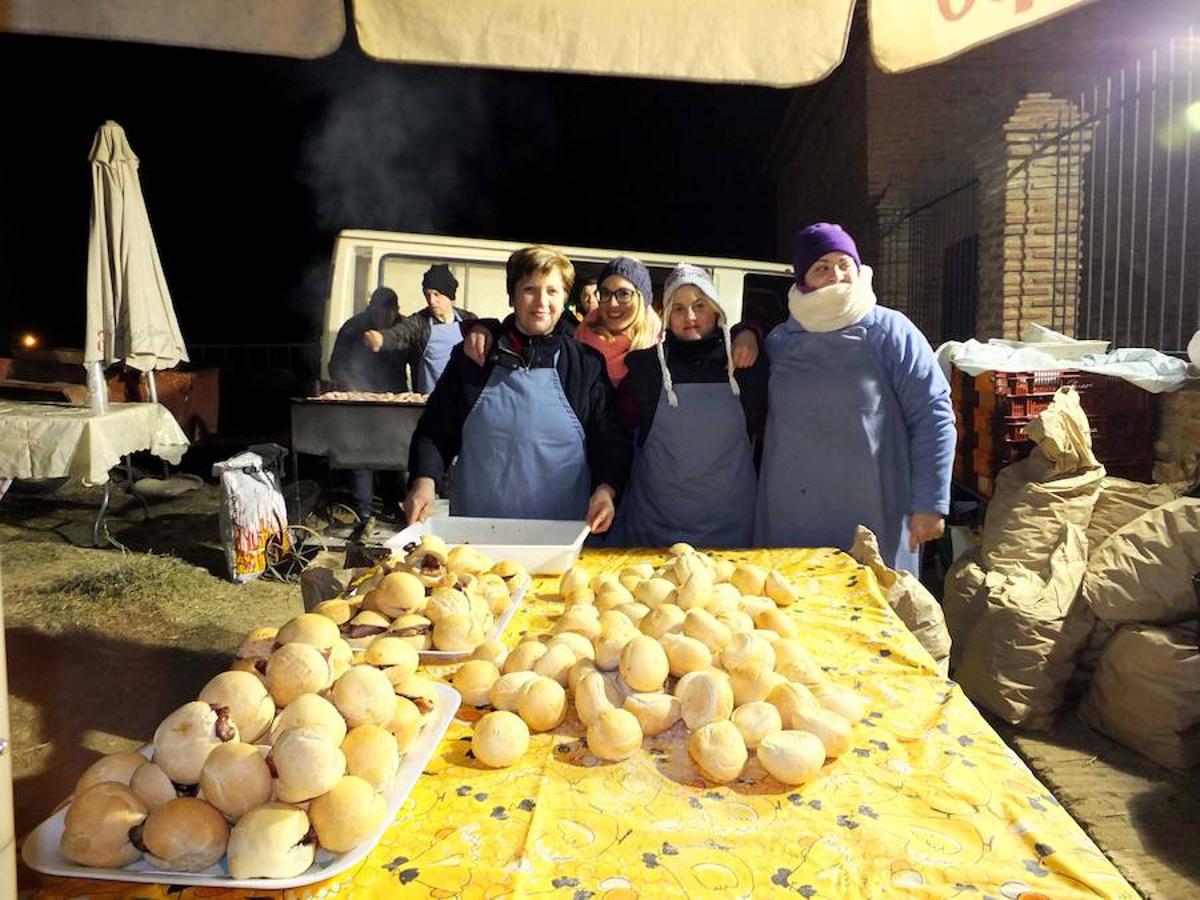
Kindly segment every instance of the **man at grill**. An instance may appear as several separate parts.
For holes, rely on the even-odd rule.
[[[595,533],[606,531],[613,521],[615,499],[628,477],[632,453],[629,435],[617,416],[603,358],[597,352],[569,338],[561,318],[574,278],[574,266],[562,253],[550,247],[534,246],[515,251],[507,262],[506,285],[513,312],[501,323],[500,335],[480,367],[456,346],[417,426],[409,452],[410,488],[404,507],[410,524],[427,518],[434,507],[436,487],[451,460],[457,457],[450,497],[450,514],[462,516],[586,520]]]
[[[432,392],[450,357],[451,352],[462,340],[460,325],[462,321],[477,318],[474,314],[454,306],[459,282],[446,264],[434,264],[424,274],[421,285],[427,307],[401,320],[390,328],[367,331],[364,335],[364,344],[373,352],[396,351],[408,356],[413,369],[413,388],[420,393]]]

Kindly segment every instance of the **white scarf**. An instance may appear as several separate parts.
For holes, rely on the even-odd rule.
[[[788,311],[806,331],[813,332],[832,332],[852,325],[862,320],[877,305],[872,286],[873,272],[869,266],[864,265],[860,267],[858,279],[851,284],[837,283],[805,294],[794,284],[788,292]]]

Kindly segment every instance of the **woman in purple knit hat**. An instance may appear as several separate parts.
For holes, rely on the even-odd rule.
[[[798,232],[795,243],[795,284],[789,294],[789,318],[770,333],[763,346],[770,363],[769,404],[756,514],[755,545],[851,548],[856,527],[864,524],[876,533],[885,560],[892,568],[918,572],[919,544],[941,536],[948,508],[955,435],[949,388],[927,340],[902,313],[876,305],[870,268],[862,264],[853,238],[837,224],[817,223]]]

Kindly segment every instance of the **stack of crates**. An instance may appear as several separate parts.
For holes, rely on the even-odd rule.
[[[1034,446],[1024,427],[1049,406],[1059,388],[1072,385],[1079,393],[1082,407],[1089,420],[1094,453],[1110,474],[1141,481],[1149,481],[1154,463],[1153,441],[1156,430],[1156,408],[1152,394],[1121,379],[1071,370],[1055,370],[1012,372],[986,372],[974,377],[954,368],[950,391],[956,418],[957,443],[954,471],[955,482],[986,498],[993,493],[995,476],[1006,466],[1028,456]]]

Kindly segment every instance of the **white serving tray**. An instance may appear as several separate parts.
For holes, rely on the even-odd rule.
[[[385,794],[388,810],[383,824],[371,835],[352,850],[336,855],[318,849],[315,861],[307,871],[296,877],[284,879],[233,879],[222,863],[198,873],[186,873],[158,870],[143,859],[122,868],[96,868],[80,866],[66,859],[59,849],[68,804],[39,825],[26,839],[22,847],[22,858],[30,868],[47,874],[77,878],[193,886],[208,886],[270,890],[293,888],[329,878],[362,861],[372,850],[388,827],[393,823],[400,807],[410,793],[453,720],[461,702],[460,694],[448,685],[438,682],[436,686],[438,703],[431,719],[424,726],[414,743],[403,756],[392,787]]]
[[[576,562],[589,529],[585,521],[562,520],[480,518],[449,516],[435,518],[409,526],[389,539],[384,546],[399,552],[406,544],[418,542],[428,532],[440,537],[449,545],[468,544],[495,560],[512,559],[518,562],[532,575],[560,575]]]
[[[517,591],[513,593],[507,606],[496,619],[492,629],[484,640],[498,640],[501,636],[522,601],[530,585],[530,578],[526,575]],[[422,662],[434,664],[448,664],[469,659],[474,651],[446,651],[431,649],[420,651],[419,655]]]

